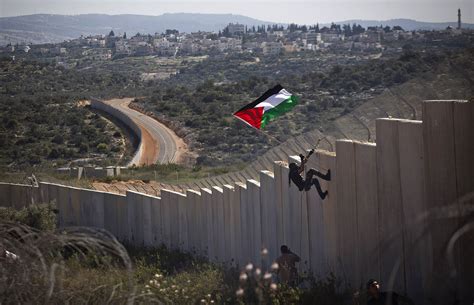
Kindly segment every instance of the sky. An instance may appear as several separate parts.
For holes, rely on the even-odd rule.
[[[354,19],[373,20],[385,20],[399,18],[404,18],[434,22],[457,21],[457,9],[461,7],[463,22],[474,23],[474,0],[311,0],[297,0],[293,1],[285,0],[220,0],[216,1],[182,0],[66,0],[0,0],[0,17],[25,15],[42,13],[71,15],[91,13],[157,15],[182,12],[189,13],[228,13],[244,15],[264,21],[305,24],[324,23]]]

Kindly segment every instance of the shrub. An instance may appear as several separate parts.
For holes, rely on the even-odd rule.
[[[48,231],[54,230],[56,227],[56,212],[54,204],[45,204],[31,205],[20,210],[17,210],[13,208],[0,208],[0,221],[8,221],[23,224],[39,230]]]
[[[107,152],[108,147],[107,146],[105,143],[101,143],[97,144],[96,148],[98,152],[102,152],[103,153]]]

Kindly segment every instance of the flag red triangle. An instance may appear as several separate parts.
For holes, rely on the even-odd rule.
[[[254,108],[246,109],[235,113],[234,115],[248,124],[255,128],[260,129],[262,120],[263,112],[264,107],[258,107]]]

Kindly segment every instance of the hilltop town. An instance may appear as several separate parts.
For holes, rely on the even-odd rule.
[[[293,24],[286,26],[279,25],[250,27],[240,24],[231,23],[219,32],[206,32],[184,33],[170,28],[163,33],[148,34],[144,33],[115,33],[111,31],[106,35],[82,36],[76,39],[57,44],[29,45],[8,45],[0,49],[0,55],[5,55],[41,59],[50,59],[66,67],[73,67],[81,64],[77,59],[97,61],[106,61],[131,56],[147,56],[152,55],[165,57],[214,55],[225,53],[247,53],[273,56],[285,53],[312,52],[347,52],[363,54],[375,54],[385,51],[390,51],[394,43],[399,42],[403,45],[407,43],[423,43],[436,42],[443,38],[453,38],[463,34],[463,29],[448,28],[444,31],[406,31],[399,26],[371,27],[365,28],[356,24],[339,25],[334,23],[329,27],[310,26]],[[395,44],[395,50],[402,46]]]

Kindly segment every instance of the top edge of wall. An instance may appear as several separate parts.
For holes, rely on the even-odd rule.
[[[186,195],[180,192],[175,191],[167,189],[163,189],[161,190],[162,194],[164,192],[180,195],[185,197]],[[146,195],[146,194],[141,193],[132,191],[130,191],[137,194]]]
[[[425,100],[422,102],[429,103],[438,103],[455,102],[460,102],[464,103],[469,102],[468,100],[454,99],[448,99],[446,100]]]

